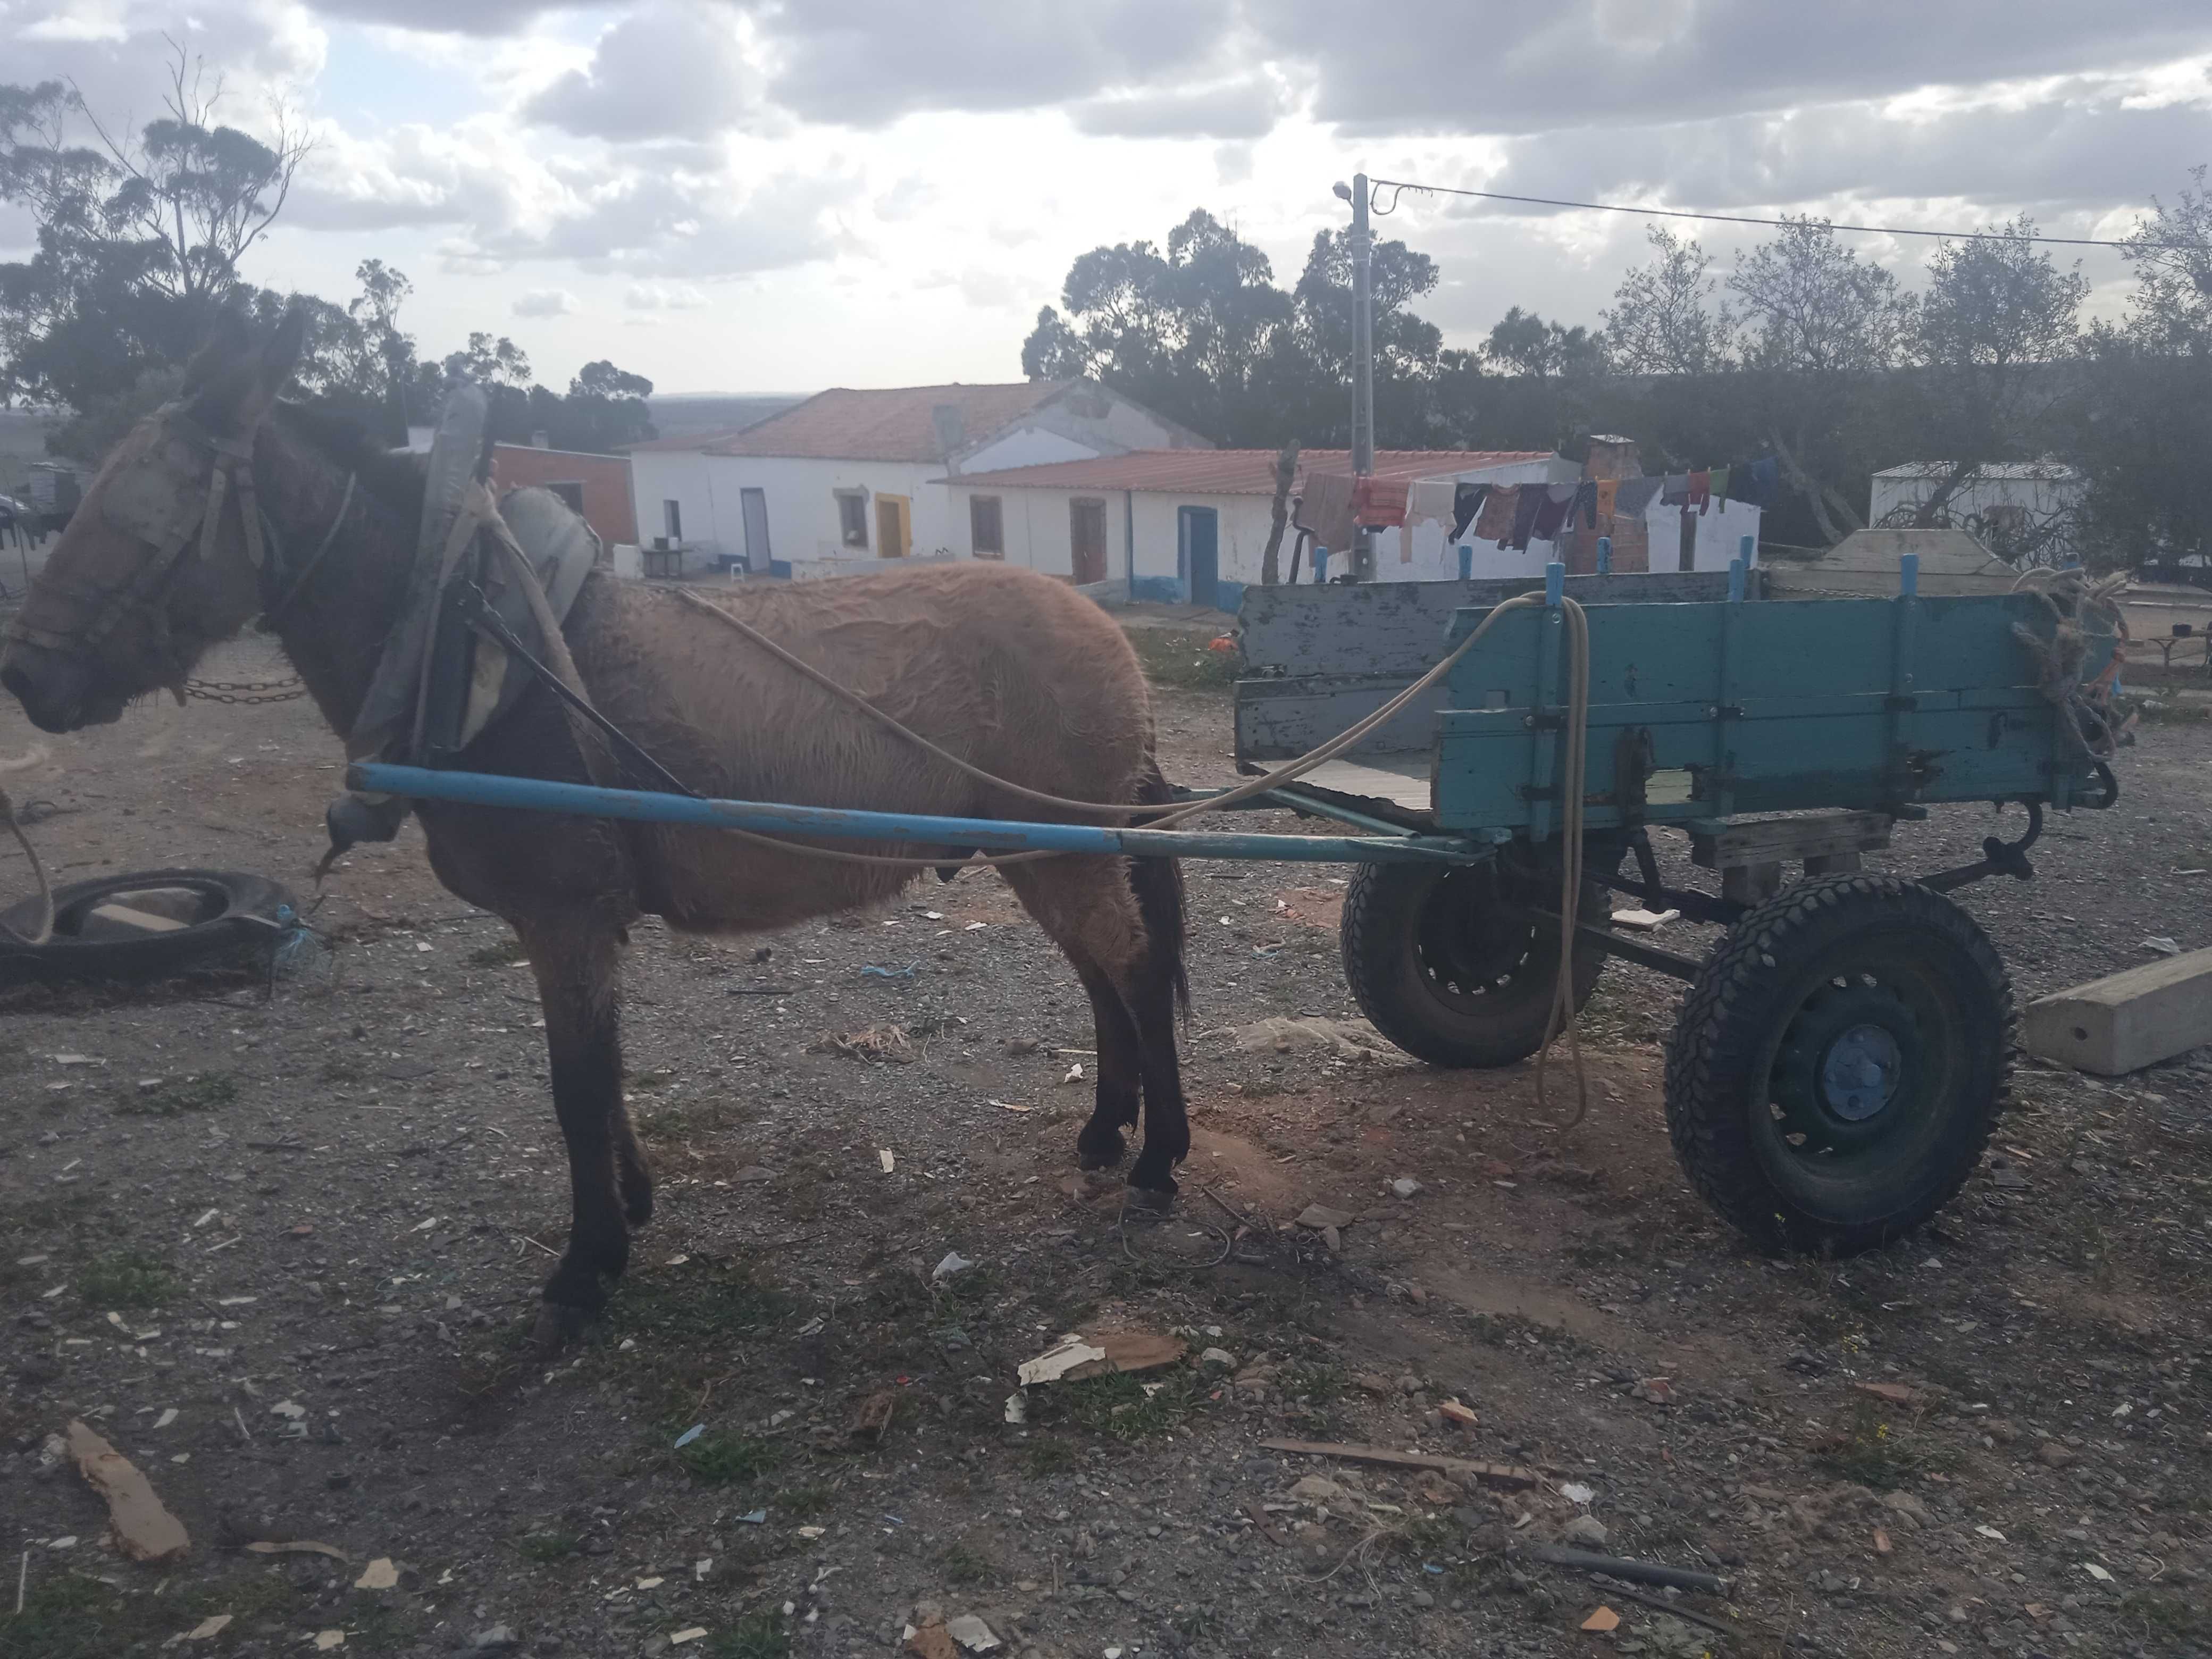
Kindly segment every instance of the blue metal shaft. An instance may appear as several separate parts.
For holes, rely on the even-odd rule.
[[[1489,856],[1490,848],[1449,836],[1385,836],[1344,837],[1127,829],[1082,824],[967,818],[692,798],[672,794],[603,788],[534,779],[365,763],[349,769],[349,787],[370,793],[501,808],[824,839],[903,843],[921,848],[972,848],[992,852],[1042,850],[1088,854],[1322,863],[1467,863]]]

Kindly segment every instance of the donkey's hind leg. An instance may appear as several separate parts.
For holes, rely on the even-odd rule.
[[[1145,1141],[1129,1183],[1164,1200],[1177,1190],[1171,1170],[1188,1154],[1188,1132],[1174,1052],[1173,1006],[1180,941],[1157,950],[1121,859],[1072,856],[1006,868],[1004,872],[1024,907],[1069,957],[1091,992],[1099,1033],[1100,1084],[1097,1107],[1078,1146],[1087,1168],[1092,1150],[1105,1151],[1104,1132],[1112,1133],[1114,1150],[1119,1151],[1118,1123],[1133,1121],[1128,1111],[1127,1057],[1133,1054],[1145,1114]],[[1094,974],[1103,979],[1111,998],[1092,988]],[[1106,1085],[1111,1074],[1119,1086],[1110,1097]]]
[[[555,1106],[568,1156],[572,1188],[572,1224],[567,1250],[545,1288],[536,1334],[540,1347],[555,1347],[580,1331],[584,1318],[605,1306],[606,1279],[620,1276],[627,1264],[630,1243],[623,1202],[633,1181],[641,1185],[649,1208],[649,1185],[623,1108],[617,989],[619,930],[587,915],[517,922],[517,931],[537,978],[545,1023]],[[633,1165],[618,1179],[618,1159]]]
[[[1130,1010],[1108,974],[1097,963],[1068,951],[1092,1006],[1097,1046],[1095,1110],[1078,1138],[1079,1166],[1085,1170],[1118,1167],[1127,1151],[1121,1128],[1137,1125],[1139,1115],[1141,1070],[1138,1030]]]

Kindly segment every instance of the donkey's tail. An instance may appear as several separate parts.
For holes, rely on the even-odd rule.
[[[1191,1005],[1185,962],[1186,919],[1184,882],[1179,860],[1162,857],[1135,857],[1129,862],[1129,879],[1147,935],[1152,970],[1168,975],[1177,1001],[1187,1017]],[[1146,806],[1171,804],[1175,797],[1155,758],[1148,757],[1146,773],[1139,783],[1135,804]]]

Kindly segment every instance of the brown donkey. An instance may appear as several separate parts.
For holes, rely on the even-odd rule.
[[[234,317],[192,364],[179,401],[140,422],[106,462],[10,629],[0,681],[49,732],[114,720],[135,697],[180,684],[206,647],[285,599],[276,628],[288,656],[333,729],[349,731],[410,580],[424,485],[418,464],[373,447],[355,430],[279,399],[301,346],[296,316],[257,350]],[[447,889],[513,925],[537,975],[574,1194],[569,1246],[544,1291],[540,1340],[557,1340],[601,1305],[652,1206],[651,1182],[623,1102],[617,980],[628,924],[644,913],[698,933],[771,929],[885,898],[913,879],[913,870],[836,862],[692,829],[578,819],[425,802],[420,811],[434,872]],[[1120,805],[1164,801],[1147,686],[1119,628],[1088,600],[1036,574],[969,564],[734,592],[726,605],[902,722],[991,775],[1065,798]],[[705,795],[951,816],[1037,817],[1037,809],[963,775],[846,708],[750,642],[666,592],[593,574],[563,629],[584,686],[601,710],[685,784]],[[1189,1146],[1173,1024],[1182,983],[1183,908],[1180,871],[1171,861],[1071,855],[1007,866],[1004,875],[1027,910],[1069,957],[1093,1006],[1098,1059],[1095,1109],[1076,1143],[1085,1168],[1117,1164],[1142,1099],[1146,1134],[1131,1185],[1164,1199]],[[201,496],[183,490],[191,532],[159,536],[114,483],[150,453],[176,477],[246,470],[267,528],[258,570],[235,507],[222,502],[210,538],[197,527]],[[566,715],[538,688],[462,755],[468,770],[592,781]],[[918,849],[843,843],[884,854]]]

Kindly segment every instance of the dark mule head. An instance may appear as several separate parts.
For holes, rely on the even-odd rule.
[[[234,634],[259,609],[260,529],[244,516],[258,511],[251,477],[254,436],[299,360],[306,319],[294,312],[257,349],[237,313],[225,313],[212,340],[192,362],[178,398],[137,423],[105,461],[8,630],[0,680],[40,728],[57,733],[114,720],[135,697],[167,687],[181,696],[183,680],[207,647]]]

